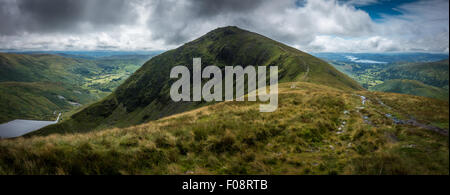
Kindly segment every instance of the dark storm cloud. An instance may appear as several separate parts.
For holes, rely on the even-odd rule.
[[[0,35],[3,34],[13,34],[17,28],[18,27],[17,18],[15,19],[13,18],[18,17],[16,7],[14,3],[15,2],[7,1],[2,1],[0,0]]]
[[[228,25],[238,25],[245,28],[246,19],[245,16],[252,12],[265,3],[270,1],[266,0],[229,0],[225,1],[207,0],[168,1],[161,0],[154,3],[154,10],[149,19],[148,24],[152,31],[154,39],[163,39],[168,44],[179,44],[185,42],[191,38],[194,33],[200,31],[200,25],[213,21],[216,22],[223,22],[227,19],[232,18],[232,21],[228,21]],[[217,19],[221,17],[224,19]]]
[[[82,17],[84,8],[83,1],[62,0],[31,0],[33,1],[26,0],[22,0],[18,2],[18,9],[21,15],[26,18],[27,23],[26,25],[27,29],[34,31],[36,30],[41,31],[41,30],[46,31],[65,29],[74,27],[74,23],[77,23]]]
[[[86,26],[90,26],[96,29],[124,23],[132,23],[136,16],[129,1],[125,0],[15,0],[3,0],[0,3],[0,17],[2,17],[1,23],[2,27],[0,33],[7,34],[25,32],[52,32],[83,31]]]
[[[192,7],[196,15],[203,17],[209,17],[218,15],[226,13],[229,14],[236,14],[241,13],[250,12],[254,10],[259,7],[263,3],[268,1],[264,0],[228,0],[224,1],[208,0],[192,0],[191,2],[193,6]]]

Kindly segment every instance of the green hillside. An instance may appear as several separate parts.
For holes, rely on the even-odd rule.
[[[431,97],[441,99],[448,99],[449,71],[449,59],[433,62],[400,63],[396,64],[373,64],[338,62],[333,61],[332,64],[339,70],[345,73],[356,80],[364,87],[370,90],[391,92],[416,95],[426,97]]]
[[[448,60],[437,61],[439,62],[417,63],[409,63],[397,65],[380,72],[379,77],[385,80],[401,79],[414,80],[419,81],[425,84],[446,89],[449,90],[449,60]]]
[[[69,111],[75,108],[80,104],[89,104],[109,94],[148,59],[148,57],[136,56],[129,58],[122,57],[100,58],[102,59],[89,60],[78,58],[70,58],[56,55],[42,54],[12,54],[0,53],[0,123],[19,118],[22,119],[54,120],[54,112]]]
[[[360,85],[325,62],[308,54],[270,39],[261,35],[234,27],[226,27],[214,30],[201,37],[178,48],[164,53],[153,58],[146,63],[120,86],[114,93],[102,101],[95,104],[72,116],[72,119],[55,126],[51,126],[35,133],[42,134],[72,132],[82,132],[115,126],[124,127],[145,122],[207,105],[206,103],[174,103],[169,96],[170,85],[177,80],[168,78],[172,67],[183,64],[192,70],[192,59],[196,57],[202,57],[202,67],[214,64],[219,67],[240,65],[279,66],[279,82],[303,81],[325,85],[339,89],[348,90],[362,89]]]
[[[9,140],[0,140],[0,174],[249,174],[329,174],[398,175],[418,174],[449,175],[449,157],[448,132],[449,110],[448,102],[422,97],[388,93],[363,91],[349,91],[306,82],[279,84],[279,109],[272,113],[259,113],[259,102],[224,102],[171,116],[137,126],[122,129],[116,128],[85,133],[28,137]],[[360,94],[367,98],[363,104]]]
[[[386,81],[382,84],[377,85],[371,88],[370,89],[370,90],[377,91],[388,92],[408,94],[433,98],[445,100],[448,100],[449,96],[449,91],[445,89],[436,87],[421,83],[420,81],[410,80],[403,80],[398,79],[394,80],[390,80]]]
[[[29,82],[42,81],[53,82],[72,83],[76,85],[82,84],[83,80],[83,76],[87,76],[94,73],[98,69],[95,63],[91,61],[68,58],[55,55],[45,54],[24,55],[20,54],[8,54],[0,53],[0,82],[6,81]]]
[[[75,93],[71,90],[64,87],[60,84],[47,82],[0,82],[0,123],[9,121],[13,119],[25,119],[48,120],[54,120],[59,113],[59,112],[69,110],[75,107],[68,102],[77,103],[81,102],[85,103],[97,99],[88,95],[82,95]]]

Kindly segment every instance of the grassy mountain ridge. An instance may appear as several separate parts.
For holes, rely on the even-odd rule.
[[[371,90],[376,91],[399,93],[414,95],[427,97],[445,100],[448,100],[449,96],[449,91],[445,89],[432,86],[423,83],[419,81],[413,80],[406,80],[396,79],[394,80],[390,80],[386,81],[382,84],[377,85],[371,88]]]
[[[177,79],[169,79],[169,74],[172,67],[179,65],[185,65],[192,71],[192,59],[196,57],[202,57],[202,67],[213,65],[220,67],[242,65],[279,66],[279,82],[304,81],[326,85],[337,88],[348,90],[362,89],[358,84],[325,62],[312,56],[258,34],[243,30],[236,27],[227,27],[214,30],[201,37],[178,48],[164,53],[153,58],[146,63],[123,83],[115,92],[104,100],[93,105],[74,115],[70,121],[41,130],[41,134],[52,132],[77,132],[114,126],[123,127],[156,119],[200,107],[208,104],[203,102],[199,103],[188,102],[176,103],[172,102],[169,96],[170,85]]]
[[[448,124],[449,102],[432,99],[406,95],[364,91],[348,91],[307,82],[288,83],[279,84],[279,109],[272,113],[260,113],[258,107],[260,102],[223,102],[167,117],[141,125],[121,129],[117,128],[100,131],[59,135],[37,136],[7,140],[0,140],[0,174],[361,174],[386,175],[395,174],[436,174],[449,175]],[[447,136],[417,125],[396,123],[395,120],[408,120],[411,116],[419,123],[446,128]],[[364,95],[367,99],[363,104],[359,95]],[[398,119],[390,118],[391,114]]]

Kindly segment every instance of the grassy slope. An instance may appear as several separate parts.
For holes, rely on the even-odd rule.
[[[416,80],[428,85],[448,89],[449,83],[449,60],[441,60],[443,61],[424,63],[412,63],[403,64],[386,69],[388,70],[382,71],[379,75],[379,77],[385,79],[383,80],[399,79]]]
[[[8,54],[0,53],[0,123],[19,118],[23,119],[54,120],[54,111],[61,112],[59,111],[68,110],[74,108],[67,101],[59,99],[58,94],[64,97],[69,101],[78,102],[83,104],[91,102],[99,98],[98,95],[93,94],[79,87],[83,81],[83,76],[75,73],[81,69],[93,71],[97,69],[94,63],[86,61],[79,61],[74,59],[51,55],[30,55]]]
[[[449,175],[449,152],[448,137],[431,131],[408,125],[396,125],[383,114],[389,113],[401,119],[412,117],[425,124],[440,124],[448,129],[449,113],[448,102],[414,96],[364,91],[348,91],[305,82],[280,84],[279,109],[273,113],[259,113],[257,102],[224,102],[164,118],[148,123],[127,128],[73,134],[41,136],[0,141],[0,174],[245,174],[444,174]],[[369,99],[364,106],[361,102],[361,98],[355,94],[365,95]],[[343,130],[339,135],[338,127],[345,122]],[[363,116],[369,116],[370,125],[364,121]],[[356,107],[365,106],[364,110],[357,111]],[[291,85],[295,84],[296,88],[292,90]]]
[[[22,119],[49,120],[54,120],[58,113],[64,110],[69,110],[74,107],[66,101],[81,102],[88,102],[94,99],[90,96],[77,94],[57,83],[43,82],[0,82],[0,123],[19,118]],[[66,98],[65,100],[59,99],[58,94]]]
[[[46,119],[54,119],[53,111],[67,111],[75,108],[66,101],[78,102],[82,104],[87,104],[99,99],[107,95],[135,70],[138,69],[145,59],[149,59],[144,56],[117,57],[103,58],[95,60],[87,60],[79,58],[69,58],[56,55],[41,54],[25,55],[0,53],[0,123],[18,118],[48,120]],[[59,100],[58,95],[65,97],[67,101]]]
[[[394,80],[389,80],[381,84],[375,86],[370,90],[377,91],[388,92],[408,94],[433,98],[445,100],[448,100],[449,96],[449,91],[444,89],[424,84],[422,82],[413,80],[403,80],[398,79]]]
[[[8,54],[0,53],[0,74],[1,76],[0,81],[33,82],[37,81],[54,82],[70,83],[74,85],[80,85],[83,81],[83,72],[94,72],[98,70],[96,64],[90,61],[84,60],[80,60],[53,55],[45,54],[28,55],[14,54]]]
[[[42,134],[73,132],[81,132],[105,128],[113,126],[124,127],[145,122],[207,105],[203,103],[173,103],[169,96],[170,85],[177,79],[169,79],[169,74],[172,67],[179,65],[184,65],[191,69],[193,57],[201,57],[203,67],[213,64],[220,67],[235,65],[242,65],[279,66],[279,76],[280,82],[299,81],[305,81],[347,90],[362,89],[357,83],[325,62],[312,56],[263,36],[234,27],[226,27],[217,29],[181,47],[164,53],[153,58],[137,71],[108,98],[91,106],[76,114],[69,120],[58,125],[43,129],[35,133]]]

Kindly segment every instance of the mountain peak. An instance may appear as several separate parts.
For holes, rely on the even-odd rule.
[[[290,82],[308,82],[346,90],[362,90],[361,86],[350,78],[343,74],[327,63],[315,57],[261,35],[232,26],[216,29],[193,41],[173,50],[168,51],[153,58],[146,63],[120,86],[116,90],[112,95],[100,102],[95,104],[72,116],[73,120],[63,122],[58,128],[69,132],[75,130],[72,126],[87,130],[111,126],[117,126],[121,127],[138,124],[208,105],[201,102],[173,102],[170,98],[170,86],[175,80],[169,77],[171,68],[181,64],[192,70],[192,58],[202,58],[202,67],[213,65],[223,68],[225,66],[278,66],[279,83]]]
[[[210,31],[204,35],[193,41],[185,44],[188,44],[200,42],[206,40],[211,40],[216,41],[219,39],[221,39],[230,36],[242,36],[245,34],[252,34],[257,35],[257,34],[240,28],[236,26],[227,26],[225,27],[220,27]]]

